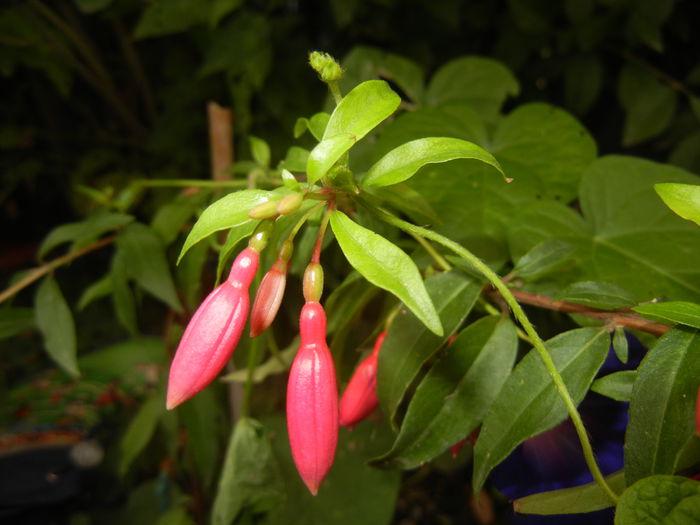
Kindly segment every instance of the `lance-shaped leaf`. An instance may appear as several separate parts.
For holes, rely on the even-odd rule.
[[[460,333],[418,386],[410,403],[399,434],[391,450],[373,463],[379,466],[389,466],[407,469],[416,467],[434,458],[465,437],[480,423],[501,388],[513,366],[517,352],[518,340],[515,328],[509,319],[490,316],[478,320]]]
[[[474,451],[474,464],[473,485],[475,492],[480,489],[490,471],[503,460],[522,442],[554,427],[567,418],[567,411],[539,355],[532,349],[517,365],[499,393],[482,425]],[[596,328],[581,328],[560,334],[546,342],[546,346],[576,405],[582,400],[594,377],[608,353],[609,337],[606,332]]]
[[[661,183],[653,185],[655,190],[663,200],[666,205],[677,214],[685,219],[693,221],[700,226],[700,185],[673,183]]]
[[[395,184],[406,180],[413,176],[420,168],[428,164],[441,163],[457,159],[475,159],[490,165],[503,173],[498,161],[487,151],[473,143],[462,139],[447,137],[428,137],[407,142],[390,151],[371,167],[363,179],[362,184],[368,186],[385,186]]]
[[[637,370],[624,370],[604,376],[596,380],[591,386],[591,390],[595,392],[615,400],[623,402],[629,402],[631,398],[633,386],[637,376]]]
[[[121,476],[125,475],[133,461],[146,446],[153,436],[159,419],[165,412],[165,407],[161,395],[155,395],[144,402],[134,416],[121,439],[119,447],[120,455],[118,469]]]
[[[7,307],[0,309],[0,340],[11,337],[24,331],[35,328],[36,323],[34,310],[31,308],[13,308]]]
[[[397,109],[401,101],[400,97],[393,91],[385,81],[379,80],[370,80],[360,84],[345,95],[333,112],[325,128],[322,139],[312,151],[307,164],[307,180],[311,184],[322,178],[333,165],[354,143],[362,138]]]
[[[418,269],[412,259],[398,247],[381,236],[351,220],[343,213],[336,210],[331,214],[330,223],[334,234],[344,254],[351,265],[370,282],[396,295],[431,331],[440,336],[444,333],[441,323],[432,301],[426,290]]]
[[[445,336],[439,337],[430,332],[415,317],[404,310],[396,316],[378,358],[377,392],[383,409],[395,426],[398,419],[397,409],[401,405],[406,393],[414,383],[426,361],[444,344],[448,336],[454,332],[470,312],[483,286],[460,272],[455,271],[432,276],[426,282],[427,289],[434,301],[445,330]]]
[[[35,299],[35,309],[36,323],[43,336],[45,349],[53,361],[69,374],[75,377],[79,376],[76,353],[77,353],[75,327],[72,314],[58,285],[53,277],[46,277],[39,287]]]
[[[574,283],[568,286],[556,296],[556,301],[569,301],[601,309],[607,309],[611,310],[633,306],[638,302],[634,294],[615,284],[606,282],[586,281]]]
[[[271,192],[260,190],[243,190],[229,194],[213,203],[203,211],[187,237],[178,258],[178,264],[184,255],[193,245],[215,232],[222,230],[239,226],[252,220],[248,217],[248,211],[253,207],[271,199]]]
[[[513,271],[514,274],[528,281],[533,281],[550,274],[559,269],[566,264],[573,261],[574,248],[569,244],[554,238],[550,238],[536,245],[518,260]]]
[[[668,323],[678,323],[696,328],[700,328],[700,304],[683,301],[670,301],[672,302],[652,303],[637,306],[633,308],[634,311],[646,317]]]
[[[700,369],[700,335],[697,330],[679,326],[666,333],[647,354],[638,368],[638,374],[633,388],[624,448],[625,475],[628,485],[652,474],[673,474],[677,466],[681,450],[695,430],[695,407]]]
[[[628,488],[622,495],[616,508],[615,525],[629,525],[652,524],[667,525],[700,523],[700,482],[685,477],[675,476],[659,475],[645,478]]]

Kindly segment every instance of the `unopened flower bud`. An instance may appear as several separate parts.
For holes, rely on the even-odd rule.
[[[306,268],[303,279],[303,294],[306,301],[314,301],[318,302],[320,300],[323,290],[324,280],[323,267],[318,263],[310,263]]]
[[[376,339],[372,353],[361,362],[353,374],[340,402],[340,409],[339,424],[350,429],[371,414],[376,408],[379,402],[376,391],[376,386],[378,355],[387,333],[382,331]]]
[[[278,214],[283,215],[287,215],[293,213],[299,209],[303,201],[303,194],[296,192],[287,195],[282,198],[277,204],[276,210]]]
[[[316,71],[323,82],[327,83],[339,80],[343,74],[343,70],[331,55],[318,51],[310,52],[309,58],[309,62],[312,68]]]
[[[268,220],[263,220],[258,224],[248,241],[248,246],[259,253],[266,247],[273,227],[273,222]]]
[[[305,304],[300,315],[300,347],[290,370],[287,392],[287,423],[292,455],[299,474],[311,493],[315,496],[320,485],[333,463],[338,437],[338,399],[334,363],[325,339],[326,331],[326,316],[320,303],[311,301]]]
[[[250,337],[256,337],[268,329],[274,320],[279,310],[286,286],[287,266],[287,262],[278,259],[264,276],[258,289],[251,312],[251,320]]]
[[[248,213],[248,218],[255,220],[260,220],[269,219],[278,216],[277,208],[278,202],[276,201],[268,201],[257,205],[250,209]]]
[[[172,409],[193,396],[204,388],[219,374],[230,358],[240,338],[247,319],[249,308],[249,287],[257,271],[260,256],[255,249],[248,247],[241,252],[235,260],[227,280],[209,294],[197,310],[188,324],[172,362],[169,375],[166,407]]]

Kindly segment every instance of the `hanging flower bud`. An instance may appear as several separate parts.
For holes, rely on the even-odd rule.
[[[302,479],[312,494],[316,495],[320,485],[333,463],[338,437],[338,399],[334,363],[325,339],[326,325],[326,316],[320,303],[313,301],[307,301],[300,315],[300,331],[301,343],[290,372],[287,393],[287,423],[291,449],[295,464]]]
[[[283,215],[287,215],[293,213],[299,209],[303,201],[303,194],[296,192],[287,195],[280,200],[277,205],[276,210],[278,214]]]
[[[386,336],[387,332],[382,332],[376,339],[372,353],[359,364],[349,382],[340,402],[340,411],[339,424],[350,429],[371,414],[378,405],[378,399],[376,391],[376,385],[378,354]]]
[[[273,322],[278,312],[285,291],[288,266],[288,262],[291,257],[293,249],[293,243],[288,240],[283,243],[279,256],[277,260],[263,278],[257,292],[256,297],[251,312],[251,322],[250,337],[256,337],[265,331]]]

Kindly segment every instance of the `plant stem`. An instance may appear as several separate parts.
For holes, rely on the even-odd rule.
[[[334,99],[335,104],[338,105],[342,99],[342,95],[340,91],[339,86],[337,81],[331,81],[327,83],[329,89]]]
[[[311,263],[316,263],[317,265],[320,261],[320,254],[325,234],[329,221],[331,212],[333,211],[334,207],[332,203],[328,203],[327,208],[321,223],[318,234],[311,260]]]
[[[412,232],[408,232],[426,251],[445,272],[449,271],[453,268],[446,259],[439,254],[427,240],[423,237]]]
[[[29,271],[26,276],[16,283],[0,293],[0,304],[39,279],[59,267],[98,249],[113,243],[115,239],[114,237],[107,237],[93,243],[79,250],[66,254]]]
[[[534,346],[553,381],[554,385],[558,392],[574,425],[582,447],[585,460],[597,484],[615,504],[618,500],[618,496],[609,486],[605,480],[596,462],[590,441],[579,413],[566,385],[543,342],[512,293],[495,272],[479,258],[459,244],[431,230],[410,223],[396,217],[380,209],[382,220],[411,234],[415,234],[434,241],[449,249],[479,270],[500,293],[527,334],[531,339]]]

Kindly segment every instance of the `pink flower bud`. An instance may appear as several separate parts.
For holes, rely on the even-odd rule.
[[[284,261],[278,259],[266,274],[262,280],[257,292],[251,312],[251,322],[250,337],[256,337],[265,331],[272,324],[279,310],[284,293],[286,285],[287,268],[288,264]]]
[[[359,364],[352,377],[340,401],[340,416],[339,421],[341,426],[345,426],[350,429],[371,414],[378,405],[378,399],[376,391],[376,383],[378,354],[386,336],[386,332],[382,332],[376,339],[372,353]]]
[[[243,250],[235,260],[228,278],[224,283],[211,292],[199,307],[188,324],[177,350],[170,369],[166,406],[171,409],[186,401],[207,386],[219,373],[230,358],[240,338],[247,319],[249,308],[248,290],[257,271],[259,256],[257,251],[249,247]]]
[[[287,393],[287,423],[291,449],[295,464],[302,479],[312,494],[316,494],[321,483],[333,463],[338,437],[338,399],[334,363],[325,340],[326,330],[326,316],[319,302],[308,301],[303,308],[300,317],[300,329],[301,343],[290,372]]]

